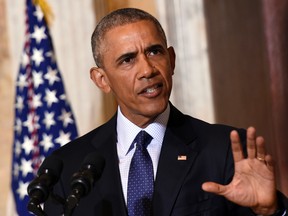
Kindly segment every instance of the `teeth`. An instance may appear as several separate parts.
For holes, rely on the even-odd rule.
[[[148,93],[152,93],[157,89],[154,87],[152,88],[150,88],[146,89],[147,94]]]

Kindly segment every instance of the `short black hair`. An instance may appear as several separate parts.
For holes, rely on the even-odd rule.
[[[97,25],[93,33],[91,38],[91,42],[93,57],[97,66],[101,67],[103,62],[102,61],[100,50],[101,43],[104,38],[105,34],[110,30],[116,27],[131,23],[132,23],[144,20],[150,21],[155,24],[156,27],[159,33],[163,39],[166,45],[167,45],[167,39],[164,31],[161,25],[157,19],[155,17],[148,13],[140,9],[134,8],[123,8],[116,10],[103,17]]]

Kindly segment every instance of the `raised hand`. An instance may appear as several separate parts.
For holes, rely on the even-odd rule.
[[[266,154],[263,137],[256,137],[256,133],[255,128],[251,127],[247,129],[247,158],[244,157],[241,143],[237,131],[232,131],[230,136],[235,167],[235,173],[231,182],[227,185],[222,185],[212,182],[207,182],[202,185],[202,190],[224,196],[227,199],[241,206],[250,207],[256,214],[267,215],[273,214],[277,209],[276,183],[274,169],[274,164],[270,155]]]

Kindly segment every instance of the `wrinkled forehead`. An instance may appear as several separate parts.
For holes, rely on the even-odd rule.
[[[115,26],[107,31],[106,32],[103,36],[102,42],[101,42],[103,46],[106,46],[113,42],[116,43],[125,40],[141,39],[144,38],[152,40],[162,44],[162,42],[165,47],[166,45],[166,41],[165,39],[154,23],[148,20],[139,20],[139,21],[116,26]]]

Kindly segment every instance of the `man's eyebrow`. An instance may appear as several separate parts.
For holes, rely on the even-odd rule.
[[[127,58],[132,58],[136,56],[137,54],[137,52],[127,52],[129,53],[125,53],[120,56],[116,59],[117,64],[118,63],[122,61]]]
[[[124,59],[129,58],[134,58],[137,54],[138,53],[136,50],[135,52],[131,52],[125,53],[119,56],[116,60],[117,63],[122,62]],[[152,51],[153,50],[158,50],[163,51],[165,48],[160,44],[154,44],[150,46],[149,46],[144,49],[145,53],[148,52]]]
[[[146,48],[145,47],[145,52],[147,52],[153,50],[164,50],[165,48],[160,44],[155,44],[150,46]]]

